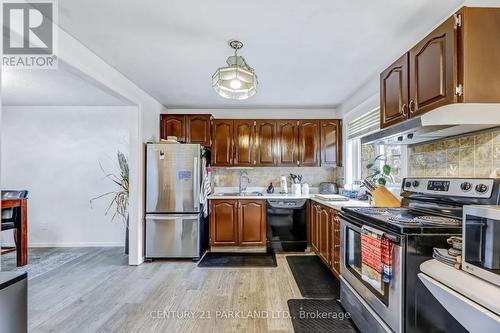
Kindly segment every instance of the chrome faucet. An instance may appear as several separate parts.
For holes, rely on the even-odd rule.
[[[246,171],[241,171],[239,179],[239,193],[240,195],[245,192],[249,183],[251,182]],[[245,184],[244,182],[245,180]]]

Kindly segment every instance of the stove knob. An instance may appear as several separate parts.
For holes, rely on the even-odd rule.
[[[408,181],[405,183],[405,187],[408,188],[412,187],[411,186],[411,182],[409,181]]]
[[[461,184],[460,187],[462,191],[467,192],[471,190],[472,186],[473,185],[469,182],[465,182]]]
[[[487,192],[488,188],[488,186],[484,184],[478,184],[475,188],[478,193],[483,193]]]
[[[413,187],[418,187],[420,185],[419,181],[415,180],[414,182],[413,180]]]

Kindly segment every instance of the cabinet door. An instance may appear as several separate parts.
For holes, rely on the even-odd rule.
[[[319,255],[323,262],[329,266],[330,266],[330,257],[331,247],[330,242],[331,234],[330,236],[331,230],[329,209],[321,206],[319,216],[319,230],[318,234],[319,240]]]
[[[234,135],[233,139],[234,143],[234,165],[243,166],[249,166],[255,164],[254,158],[255,142],[255,131],[254,120],[234,120]]]
[[[160,117],[160,138],[167,139],[167,136],[175,136],[179,142],[186,142],[186,126],[185,115],[174,115],[162,114]]]
[[[299,131],[298,121],[294,120],[277,120],[277,131],[276,148],[278,157],[276,163],[281,166],[295,166],[299,164],[298,157],[298,129]]]
[[[266,246],[266,208],[265,201],[261,200],[239,200],[238,206],[239,218],[238,217],[239,225],[239,246]]]
[[[201,114],[197,115],[186,115],[186,142],[194,144],[199,144],[205,146],[211,146],[211,124],[212,116],[208,114]]]
[[[380,74],[380,127],[384,128],[404,120],[408,118],[408,70],[409,72],[408,63],[408,52],[404,55],[384,71]]]
[[[331,268],[333,272],[338,278],[340,275],[340,248],[341,244],[340,231],[340,221],[338,213],[332,209],[331,212],[331,227],[332,225],[331,234],[332,243],[331,246]]]
[[[311,244],[314,252],[319,253],[319,236],[318,238],[319,230],[320,210],[320,206],[317,204],[313,204],[313,216],[311,228],[312,233],[311,240]]]
[[[458,70],[457,59],[457,31],[455,28],[455,19],[453,16],[446,21],[410,50],[410,99],[409,108],[411,117],[415,117],[440,106],[456,102],[455,87],[456,87]]]
[[[299,120],[299,162],[301,166],[319,166],[320,137],[319,122],[318,120]]]
[[[236,246],[238,243],[238,232],[237,200],[210,200],[210,246]]]
[[[276,163],[275,159],[276,155],[275,153],[276,147],[276,120],[256,120],[256,135],[257,139],[256,156],[256,164],[262,166],[274,166]]]
[[[231,166],[233,163],[233,120],[215,119],[212,126],[212,164],[215,166]]]
[[[321,120],[320,124],[321,128],[321,166],[330,166],[341,165],[342,158],[341,153],[341,130],[340,125],[341,121],[337,119],[330,120]]]

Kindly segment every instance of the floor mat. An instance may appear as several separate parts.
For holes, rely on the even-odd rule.
[[[315,332],[346,333],[359,333],[349,316],[339,304],[336,300],[295,299],[288,300],[288,305],[295,333],[311,333]]]
[[[207,252],[199,263],[197,267],[277,267],[276,258],[274,252],[262,253],[223,253]]]
[[[285,256],[290,267],[292,273],[301,293],[304,298],[327,299],[336,299],[340,297],[340,283],[333,274],[324,264],[318,256],[312,255],[306,255],[302,256]]]

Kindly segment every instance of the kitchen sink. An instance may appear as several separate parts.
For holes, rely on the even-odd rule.
[[[213,195],[216,196],[222,196],[220,197],[229,196],[262,196],[263,194],[259,192],[245,192],[241,193],[235,192],[229,192],[227,193],[218,193]]]

